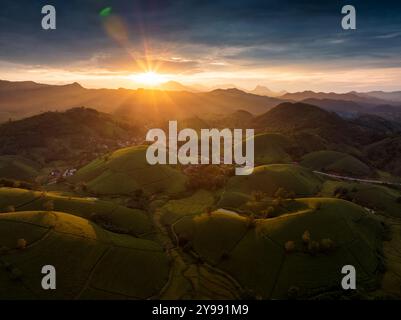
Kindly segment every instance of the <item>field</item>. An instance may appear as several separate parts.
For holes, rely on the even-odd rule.
[[[373,171],[365,164],[361,161],[350,155],[344,153],[333,151],[318,151],[307,154],[303,157],[300,164],[311,169],[326,172],[332,172],[345,175],[358,176],[369,176]]]
[[[243,287],[257,297],[282,299],[289,298],[292,291],[297,291],[297,297],[318,295],[323,292],[339,290],[341,275],[338,271],[344,264],[353,264],[358,269],[359,283],[368,286],[378,280],[377,271],[381,262],[377,252],[381,250],[381,240],[383,236],[383,229],[379,221],[360,207],[342,200],[319,198],[306,198],[297,200],[306,205],[306,209],[276,218],[250,220],[233,212],[218,210],[210,214],[184,218],[174,225],[174,231],[179,239],[187,239],[189,247],[207,263],[217,267],[229,273],[238,280]],[[310,231],[310,239],[308,243],[320,243],[320,248],[314,253],[302,239],[304,231]],[[323,239],[331,239],[333,247],[325,251]],[[284,247],[288,241],[293,241],[294,247],[290,252]]]
[[[343,196],[362,206],[366,207],[372,210],[377,211],[382,215],[386,215],[392,217],[401,218],[401,192],[399,191],[385,186],[379,185],[331,181],[326,181],[322,189],[322,194],[326,196],[335,196],[336,190],[341,192]]]
[[[271,165],[265,165],[256,167],[251,175],[245,176],[235,176],[230,179],[227,184],[226,190],[232,192],[238,192],[246,194],[250,194],[256,191],[261,191],[271,197],[279,188],[283,188],[288,191],[294,192],[297,196],[310,196],[319,191],[321,184],[321,179],[309,170],[297,165],[287,164],[273,164]]]
[[[19,180],[29,181],[33,181],[35,177],[39,176],[39,166],[34,162],[19,156],[0,156],[0,178],[5,178]]]
[[[186,177],[180,172],[170,166],[158,165],[149,165],[146,160],[146,147],[143,146],[121,149],[111,154],[95,160],[78,171],[76,175],[69,180],[74,183],[81,182],[86,183],[90,192],[101,195],[129,195],[139,189],[149,193],[159,193],[174,194],[179,193],[185,190]]]
[[[121,206],[111,202],[99,200],[92,198],[70,197],[61,196],[47,191],[47,193],[14,188],[0,188],[0,206],[4,213],[10,206],[16,211],[51,210],[55,210],[65,212],[87,219],[99,218],[111,224],[115,227],[126,231],[135,235],[145,234],[151,232],[151,223],[145,212],[137,209],[132,209]],[[51,208],[47,209],[46,207],[50,202]]]
[[[26,298],[31,299],[57,299],[92,298],[105,299],[143,299],[157,295],[167,281],[169,266],[168,259],[160,245],[151,241],[113,233],[107,231],[85,219],[70,214],[59,212],[27,211],[23,212],[5,213],[0,215],[0,241],[3,246],[0,262],[0,276],[2,285],[0,289],[0,295],[2,299]],[[41,288],[41,267],[49,264],[55,266],[57,271],[57,291],[46,291]],[[19,239],[25,239],[26,245],[22,248],[17,246]]]
[[[396,184],[400,178],[379,167],[367,157],[367,151],[346,142],[347,137],[329,138],[336,125],[345,126],[343,120],[329,113],[320,111],[319,119],[328,123],[322,130],[326,134],[322,138],[313,126],[314,116],[303,124],[308,130],[294,130],[298,125],[278,108],[273,113],[275,124],[274,130],[259,131],[255,138],[255,169],[247,176],[234,175],[232,166],[149,165],[146,160],[146,144],[101,151],[92,149],[83,159],[62,159],[38,164],[21,156],[0,155],[0,171],[3,181],[0,191],[0,284],[0,299],[224,299],[371,299],[401,296],[398,277],[400,248],[399,223],[401,208],[401,190]],[[45,291],[40,288],[41,266],[48,264],[56,266],[58,279],[56,291]],[[357,292],[344,292],[341,287],[341,267],[349,264],[356,267],[358,288]],[[321,175],[314,170],[354,177],[368,177],[379,180],[376,184],[344,181]],[[233,119],[245,127],[254,120],[264,129],[266,118],[243,114],[249,123],[241,123],[241,117],[221,116],[223,123],[229,125]],[[56,168],[61,172],[69,168],[78,168],[71,177],[54,179],[47,174]],[[284,104],[284,108],[296,109],[301,115],[305,106]],[[307,112],[314,113],[316,107],[307,107]],[[200,124],[207,125],[207,121],[198,118]],[[277,130],[285,124],[286,132]],[[349,132],[358,134],[354,127]]]
[[[291,142],[288,138],[280,134],[267,133],[263,134],[259,134],[254,137],[255,159],[255,164],[258,165],[285,163],[291,162],[291,157],[285,150],[290,146]]]

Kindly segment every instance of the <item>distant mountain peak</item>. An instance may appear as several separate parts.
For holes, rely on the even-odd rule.
[[[62,86],[65,87],[76,88],[83,89],[84,87],[82,85],[77,82],[73,82],[73,83],[65,85]]]
[[[250,93],[263,96],[276,97],[284,95],[286,93],[285,91],[281,91],[277,92],[272,90],[265,86],[259,85],[258,85],[251,91],[248,92]]]

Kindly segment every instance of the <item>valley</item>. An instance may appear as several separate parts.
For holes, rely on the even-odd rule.
[[[394,121],[370,116],[368,123],[303,102],[280,101],[231,89],[208,92],[165,92],[188,104],[190,95],[203,95],[208,107],[201,110],[201,103],[194,107],[196,114],[180,105],[164,105],[160,99],[153,107],[166,107],[158,118],[150,111],[145,117],[134,106],[121,118],[122,108],[107,112],[84,94],[85,106],[42,112],[16,120],[6,121],[0,125],[0,276],[0,298],[5,299],[256,299],[401,299],[399,259],[401,212],[401,175],[397,156],[400,131]],[[236,176],[233,165],[176,163],[150,165],[146,159],[147,143],[144,135],[151,126],[168,129],[167,117],[172,113],[178,115],[178,127],[198,129],[227,128],[254,128],[255,168],[250,175]],[[43,291],[40,286],[40,267],[46,264],[54,265],[57,270],[57,292]],[[358,289],[352,292],[341,290],[341,267],[347,264],[356,266]],[[65,90],[25,83],[24,90]],[[121,90],[113,93],[122,99],[128,92]],[[249,138],[244,137],[239,145],[245,149]],[[86,91],[76,83],[70,90]],[[135,92],[133,96],[150,92]]]

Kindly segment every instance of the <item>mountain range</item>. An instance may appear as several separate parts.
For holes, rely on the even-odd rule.
[[[193,116],[218,115],[226,115],[239,110],[243,110],[255,115],[260,115],[279,104],[285,102],[301,102],[318,106],[325,110],[335,112],[344,117],[354,117],[360,114],[370,114],[379,116],[390,120],[401,121],[401,101],[394,101],[401,96],[401,92],[382,92],[376,91],[365,93],[352,92],[343,94],[335,93],[327,93],[308,91],[292,93],[276,92],[262,86],[257,86],[254,90],[246,91],[235,88],[222,89],[220,88],[209,91],[200,91],[173,81],[162,84],[158,88],[146,89],[87,89],[76,83],[64,85],[55,85],[41,84],[30,81],[17,82],[5,81],[0,81],[0,122],[4,122],[10,119],[19,119],[47,111],[61,111],[82,106],[94,108],[101,111],[129,118],[135,118],[140,117],[151,120],[159,120],[176,118],[181,119]]]

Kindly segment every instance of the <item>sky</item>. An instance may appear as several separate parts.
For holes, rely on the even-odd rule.
[[[144,73],[155,72],[158,81],[174,80],[197,88],[232,85],[249,90],[258,85],[266,86],[273,90],[285,90],[291,92],[307,90],[337,92],[381,90],[388,91],[401,90],[401,1],[301,0],[237,0],[233,1],[223,0],[126,0],[2,0],[0,14],[0,80],[32,80],[37,82],[59,84],[78,82],[87,87],[130,88],[143,87]],[[341,26],[341,8],[347,4],[355,5],[357,17],[357,30],[343,30]],[[56,8],[57,30],[43,30],[41,26],[42,16],[41,7],[49,3]]]

